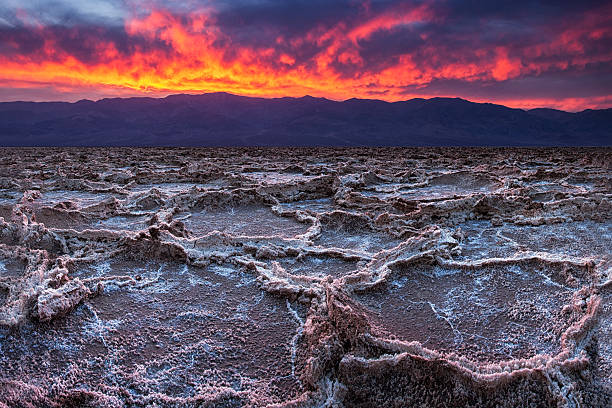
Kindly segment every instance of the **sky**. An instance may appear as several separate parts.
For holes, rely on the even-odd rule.
[[[612,107],[612,1],[547,1],[501,0],[497,1],[291,0],[192,0],[176,1],[148,0],[1,0],[0,5],[0,100],[71,101],[109,97],[146,96],[158,97],[178,93],[228,92],[248,96],[276,97],[309,95],[337,100],[365,98],[393,101],[422,97],[458,97],[479,102],[492,102],[520,108],[548,107],[572,111]]]

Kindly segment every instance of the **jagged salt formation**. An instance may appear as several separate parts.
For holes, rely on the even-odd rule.
[[[612,405],[612,207],[612,152],[608,149],[349,149],[3,149],[0,167],[0,406],[173,406],[258,407],[483,406],[604,407]]]

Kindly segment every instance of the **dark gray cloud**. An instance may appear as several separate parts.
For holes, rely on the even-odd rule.
[[[77,1],[67,0],[3,0],[0,4],[0,26],[2,21],[7,25],[17,26],[22,25],[34,25],[38,24],[47,25],[62,25],[67,26],[80,25],[84,23],[110,25],[121,24],[127,15],[129,8],[125,0],[81,0]]]
[[[375,77],[377,73],[396,66],[407,57],[421,72],[418,78],[430,78],[415,84],[397,83],[406,93],[458,95],[482,98],[536,98],[585,98],[612,94],[612,54],[612,6],[606,1],[492,1],[458,0],[426,1],[365,0],[190,0],[181,2],[156,0],[4,0],[0,5],[0,55],[6,59],[30,61],[55,61],[70,56],[84,64],[104,64],[110,58],[104,50],[109,44],[118,53],[111,58],[128,58],[136,54],[171,56],[176,53],[172,41],[156,32],[129,32],[129,21],[148,17],[154,10],[163,11],[189,30],[193,30],[191,15],[202,13],[208,17],[207,24],[214,24],[213,47],[222,51],[224,64],[242,58],[245,49],[262,56],[256,60],[270,70],[287,70],[289,66],[300,67],[308,73],[320,68],[324,56],[326,73],[343,78],[367,77],[372,85],[360,84],[374,95],[389,95],[389,89],[381,89]],[[423,16],[422,20],[385,25],[384,21],[417,9]],[[380,24],[366,34],[348,39],[350,32],[369,24]],[[490,73],[472,72],[490,61]]]

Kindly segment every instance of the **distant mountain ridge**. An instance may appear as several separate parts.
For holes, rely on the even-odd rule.
[[[210,93],[199,95],[179,94],[157,99],[144,97],[103,99],[98,101],[82,100],[74,103],[60,102],[0,102],[0,146],[449,146],[612,146],[612,109],[590,110],[574,113],[548,109],[521,110],[488,103],[476,103],[457,98],[414,99],[398,102],[364,99],[351,99],[341,102],[307,96],[299,98],[262,98],[239,96],[226,93]]]

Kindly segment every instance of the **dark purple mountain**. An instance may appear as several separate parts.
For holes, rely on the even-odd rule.
[[[340,102],[314,97],[265,99],[239,96],[224,93],[211,93],[202,95],[174,95],[160,99],[148,98],[104,99],[96,102],[85,100],[74,103],[52,102],[14,102],[0,103],[0,145],[5,146],[444,146],[608,146],[612,145],[612,109],[590,110],[574,113],[548,109],[521,110],[493,104],[475,103],[456,98],[415,99],[392,103],[376,100],[352,99]]]

